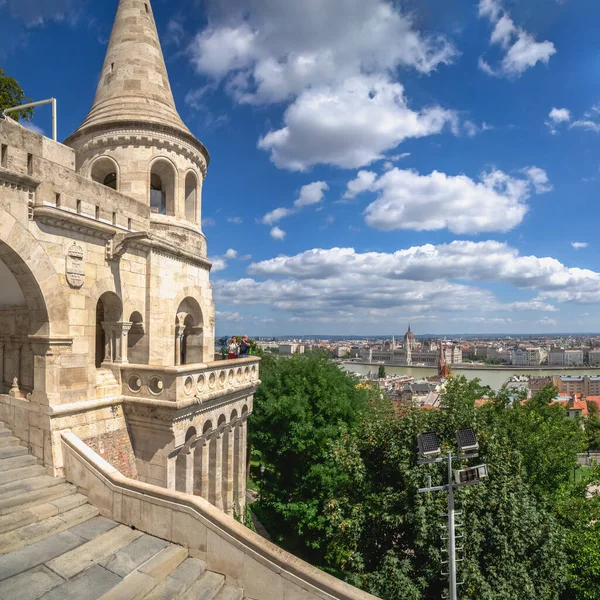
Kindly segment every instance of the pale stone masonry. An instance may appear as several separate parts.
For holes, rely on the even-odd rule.
[[[0,124],[0,417],[54,475],[64,473],[60,432],[69,429],[127,477],[173,490],[200,495],[228,514],[244,511],[246,486],[246,427],[259,377],[257,358],[214,362],[214,311],[206,239],[201,228],[202,191],[210,154],[183,123],[175,107],[150,2],[121,0],[92,108],[81,126],[60,145],[5,118]]]

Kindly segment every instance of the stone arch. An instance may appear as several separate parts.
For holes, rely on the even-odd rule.
[[[119,354],[117,334],[120,338],[120,332],[113,331],[109,324],[117,323],[122,320],[123,308],[120,297],[114,292],[106,291],[101,295],[96,304],[95,343],[95,364],[96,368],[100,368],[104,362],[113,362]]]
[[[186,173],[184,189],[185,190],[184,207],[185,219],[195,224],[199,224],[198,216],[199,212],[198,207],[199,197],[198,186],[198,177],[194,171],[191,170]]]
[[[6,266],[21,287],[29,313],[29,334],[37,336],[67,336],[69,332],[68,304],[58,275],[50,259],[42,246],[27,229],[5,210],[0,208],[0,259]]]
[[[107,155],[103,155],[94,159],[90,166],[90,178],[94,181],[112,189],[117,191],[119,190],[120,172],[119,166],[117,162],[113,157]]]
[[[197,300],[192,297],[186,297],[179,304],[176,312],[175,327],[175,365],[199,363],[203,361],[203,346],[204,342],[203,329],[204,320],[202,310]]]
[[[150,164],[149,175],[149,193],[150,209],[152,213],[174,216],[175,214],[177,190],[177,177],[178,173],[176,165],[169,159],[162,156],[154,158]]]

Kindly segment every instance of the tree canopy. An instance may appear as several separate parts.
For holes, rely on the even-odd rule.
[[[0,111],[8,108],[12,108],[30,102],[30,98],[26,97],[24,92],[16,80],[8,75],[0,68]],[[29,108],[7,115],[18,121],[21,119],[29,121],[33,116],[33,109]]]
[[[398,599],[421,600],[440,596],[447,588],[447,577],[442,576],[446,498],[445,493],[417,493],[431,475],[433,486],[445,483],[445,465],[417,466],[416,435],[429,429],[438,433],[444,450],[455,449],[455,430],[464,426],[475,427],[480,445],[480,461],[488,464],[489,478],[479,485],[459,489],[456,494],[457,509],[462,511],[463,528],[460,597],[468,600],[600,600],[600,500],[585,498],[588,482],[599,479],[597,470],[588,470],[581,482],[574,483],[577,456],[586,446],[586,434],[579,419],[569,419],[565,407],[551,402],[557,391],[549,387],[529,400],[483,389],[478,382],[455,376],[446,386],[440,411],[405,407],[393,412],[391,403],[377,388],[367,389],[323,356],[309,355],[288,359],[265,357],[262,370],[263,383],[256,395],[250,437],[267,467],[262,510],[277,538],[315,564],[386,600]],[[478,408],[477,401],[485,394],[490,400]]]

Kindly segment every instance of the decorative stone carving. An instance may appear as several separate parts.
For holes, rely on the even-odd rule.
[[[75,243],[74,242],[67,252],[66,263],[66,277],[68,282],[71,287],[78,289],[82,287],[85,281],[85,253],[83,247]]]

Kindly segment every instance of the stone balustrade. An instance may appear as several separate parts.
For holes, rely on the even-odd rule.
[[[121,368],[122,388],[123,397],[142,398],[171,402],[203,403],[226,394],[256,386],[259,382],[259,357],[254,357],[244,358],[172,367],[166,367],[130,364],[125,365]]]

